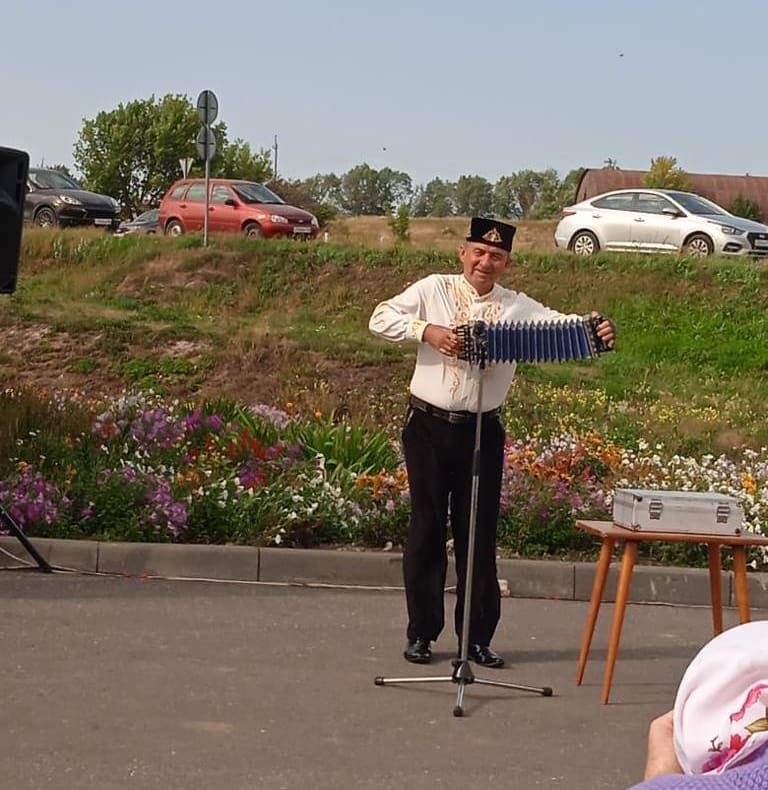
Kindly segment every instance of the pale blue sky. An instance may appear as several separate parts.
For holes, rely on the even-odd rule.
[[[492,180],[523,168],[568,170],[578,166],[598,166],[609,156],[626,169],[647,167],[651,156],[674,155],[686,171],[768,174],[768,61],[764,41],[768,23],[767,0],[608,0],[444,1],[287,0],[207,2],[160,0],[116,4],[86,0],[9,0],[0,13],[0,70],[4,95],[0,115],[0,144],[28,150],[33,162],[72,164],[72,149],[83,120],[132,99],[182,92],[194,100],[204,87],[215,91],[231,138],[242,137],[256,148],[269,147],[278,134],[280,174],[297,179],[321,172],[343,172],[362,162],[404,170],[419,184],[437,176],[452,180],[463,174],[480,174]]]

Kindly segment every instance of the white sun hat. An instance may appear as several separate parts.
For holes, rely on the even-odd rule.
[[[685,671],[674,703],[674,744],[678,760],[685,774],[717,774],[748,759],[768,743],[768,621],[756,621],[734,627],[715,637],[701,649]]]

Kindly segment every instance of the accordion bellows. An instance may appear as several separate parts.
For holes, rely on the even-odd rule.
[[[479,321],[459,326],[456,330],[460,340],[459,358],[474,364],[486,363],[493,364],[517,362],[560,362],[574,360],[589,359],[610,350],[597,335],[597,327],[604,319],[600,316],[586,316],[579,318],[526,322],[487,323]]]

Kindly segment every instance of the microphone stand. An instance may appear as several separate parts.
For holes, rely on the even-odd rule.
[[[4,525],[21,543],[27,551],[34,559],[42,572],[48,573],[52,573],[53,570],[50,565],[40,554],[24,533],[19,525],[0,503],[0,524]]]
[[[478,392],[478,397],[472,465],[472,477],[466,575],[464,594],[463,620],[460,657],[453,662],[453,671],[451,675],[430,677],[375,677],[374,684],[380,686],[395,684],[451,682],[457,684],[457,697],[453,712],[454,717],[462,717],[464,713],[463,701],[466,687],[474,683],[534,693],[544,696],[552,696],[553,692],[551,687],[535,687],[502,681],[482,679],[475,676],[468,658],[470,631],[470,611],[471,607],[479,488],[481,438],[482,434],[482,412],[483,378],[482,373],[487,361],[487,326],[479,321],[473,324],[470,340],[473,347],[469,349],[466,357],[475,367]]]

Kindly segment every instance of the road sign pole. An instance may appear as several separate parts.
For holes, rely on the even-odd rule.
[[[204,225],[204,231],[203,246],[207,247],[208,243],[209,206],[209,181],[210,161],[209,157],[206,157],[205,162],[205,202]]]
[[[205,163],[205,170],[204,187],[205,191],[204,214],[204,232],[203,245],[208,246],[208,233],[210,202],[209,197],[210,185],[210,161],[215,152],[215,138],[211,127],[218,114],[218,100],[213,92],[205,89],[199,96],[197,102],[198,115],[203,125],[197,139],[198,153]]]

